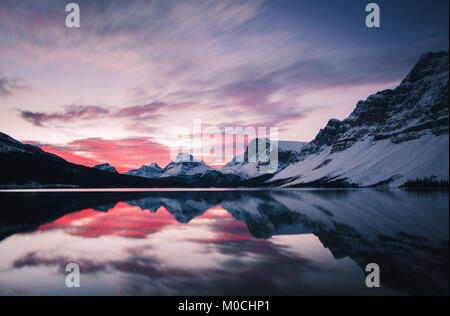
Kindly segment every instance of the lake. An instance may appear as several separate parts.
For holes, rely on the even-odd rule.
[[[0,192],[0,295],[449,295],[449,212],[448,191],[430,190],[423,191],[359,189],[351,190],[312,190],[266,190],[262,191],[218,190],[150,190],[138,192],[131,190],[67,190],[24,192]],[[68,288],[65,281],[68,274],[65,267],[70,263],[77,263],[81,269],[80,288]],[[366,265],[376,263],[380,268],[380,288],[366,287]]]

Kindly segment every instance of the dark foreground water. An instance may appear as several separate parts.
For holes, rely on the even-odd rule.
[[[449,295],[449,212],[448,191],[368,190],[237,191],[121,192],[0,193],[0,295],[300,295],[331,294],[346,295]],[[66,265],[72,262],[79,264],[81,271],[81,288],[66,288]],[[378,263],[381,271],[381,288],[367,288],[365,266],[370,263]]]

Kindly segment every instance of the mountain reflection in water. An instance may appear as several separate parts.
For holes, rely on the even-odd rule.
[[[355,295],[448,295],[449,219],[448,191],[368,190],[222,191],[126,192],[0,193],[0,294],[76,295],[275,295],[332,294]],[[80,289],[65,288],[65,266],[70,262],[79,263],[82,274]],[[379,264],[381,271],[381,289],[370,289],[365,286],[365,266],[371,262]]]

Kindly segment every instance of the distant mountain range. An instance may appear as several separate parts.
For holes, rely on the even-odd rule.
[[[358,103],[352,114],[344,120],[331,119],[311,143],[279,141],[276,148],[266,139],[260,139],[266,146],[266,152],[278,151],[278,167],[272,174],[262,174],[260,168],[265,164],[249,155],[248,147],[243,156],[235,157],[219,171],[184,152],[163,169],[154,163],[119,175],[114,167],[104,164],[89,168],[72,164],[57,156],[44,152],[37,147],[23,144],[0,132],[0,187],[24,186],[37,187],[48,185],[91,187],[275,187],[334,186],[374,187],[385,186],[397,187],[413,181],[432,183],[448,183],[449,173],[449,84],[449,51],[424,54],[397,88],[381,91]]]
[[[143,165],[141,168],[125,172],[125,174],[130,175],[148,178],[157,178],[161,176],[162,170],[157,163],[153,163],[148,166]]]
[[[260,141],[266,147],[266,151],[269,155],[274,148],[270,148],[271,144],[269,139],[255,139],[250,142],[249,146],[255,146],[256,152],[253,156],[249,154],[248,146],[244,154],[236,157],[230,162],[220,169],[221,172],[227,174],[235,174],[240,175],[241,179],[245,180],[261,176],[261,166],[267,165],[267,163],[262,162],[258,155],[258,151],[257,142]],[[278,149],[278,167],[276,171],[280,171],[289,165],[289,163],[297,158],[303,147],[308,143],[302,142],[294,142],[280,141],[277,143]]]

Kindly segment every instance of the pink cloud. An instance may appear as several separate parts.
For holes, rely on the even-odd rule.
[[[45,151],[55,154],[73,163],[89,166],[91,167],[95,165],[107,162],[114,166],[120,173],[133,169],[155,162],[164,166],[171,162],[170,153],[167,147],[155,142],[150,138],[142,137],[137,138],[116,140],[106,140],[99,138],[92,138],[73,141],[63,146],[47,144],[39,144],[35,142],[23,142],[38,146]]]

